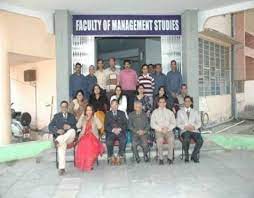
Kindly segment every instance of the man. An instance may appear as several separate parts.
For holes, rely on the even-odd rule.
[[[166,82],[167,91],[169,99],[169,104],[172,105],[174,100],[175,99],[177,94],[179,93],[181,84],[182,84],[182,76],[180,72],[178,70],[177,72],[177,67],[176,62],[177,61],[173,60],[171,62],[171,71],[170,71],[167,73]]]
[[[89,73],[86,77],[87,87],[86,95],[87,99],[89,99],[91,94],[92,94],[93,89],[94,85],[98,84],[97,83],[97,79],[95,75],[95,66],[91,65],[89,68]]]
[[[119,83],[119,76],[120,70],[116,68],[116,61],[114,57],[111,57],[109,60],[109,68],[108,68],[105,70],[107,83],[106,89],[108,98],[110,100],[111,95],[114,93],[116,87]]]
[[[124,69],[120,72],[119,77],[119,83],[122,88],[124,95],[128,96],[127,97],[128,103],[128,109],[127,107],[128,112],[132,112],[133,110],[133,106],[136,92],[136,88],[138,80],[137,74],[135,70],[131,69],[131,64],[130,60],[124,60]]]
[[[173,159],[174,139],[174,135],[172,131],[176,126],[176,122],[175,117],[172,111],[166,108],[167,102],[165,97],[160,97],[158,103],[158,108],[154,110],[151,116],[151,128],[155,130],[155,134],[157,146],[158,150],[159,164],[162,165],[164,164],[163,155],[163,144],[165,141],[167,146],[168,152],[168,158],[167,160],[169,164],[173,164]]]
[[[106,133],[106,142],[108,154],[108,158],[111,162],[113,164],[115,160],[115,156],[113,159],[113,151],[115,139],[119,141],[119,150],[118,155],[116,160],[117,164],[121,164],[122,161],[125,153],[126,139],[127,119],[125,113],[122,111],[118,110],[118,101],[115,99],[111,101],[111,111],[107,112],[105,118],[105,128],[104,126]]]
[[[185,96],[184,101],[184,108],[180,109],[177,114],[177,125],[181,130],[181,137],[183,138],[183,142],[182,142],[185,155],[185,162],[189,162],[189,147],[191,139],[193,139],[196,143],[193,151],[191,156],[191,160],[192,160],[196,163],[200,162],[199,161],[199,153],[201,148],[203,144],[203,140],[200,132],[199,129],[201,126],[201,121],[199,113],[195,110],[191,108],[192,102],[192,98],[189,96]]]
[[[52,133],[55,138],[55,143],[57,147],[59,167],[59,175],[61,175],[65,174],[65,160],[66,150],[67,144],[69,144],[73,142],[75,138],[76,134],[76,120],[74,115],[70,113],[68,113],[68,102],[66,101],[62,101],[60,105],[62,111],[56,114],[55,114],[48,127],[50,132],[51,133]]]
[[[80,63],[76,63],[75,68],[75,73],[74,73],[70,76],[69,85],[69,95],[72,100],[74,98],[76,93],[78,90],[82,90],[85,94],[87,87],[85,75],[81,74],[82,66]]]
[[[177,94],[176,98],[174,100],[173,104],[173,108],[172,108],[174,113],[176,114],[178,111],[180,109],[184,107],[184,97],[188,95],[188,91],[187,86],[186,84],[182,84],[180,90],[180,94]]]
[[[155,68],[155,72],[152,75],[153,79],[154,77],[155,86],[154,91],[154,95],[157,95],[160,87],[162,86],[166,87],[166,75],[162,73],[162,69],[161,64],[156,64]]]
[[[148,65],[149,69],[149,73],[151,76],[154,72],[154,65],[152,64],[150,64]]]
[[[151,105],[153,105],[153,101],[154,87],[154,81],[153,77],[150,76],[148,72],[149,72],[148,67],[148,65],[144,64],[143,63],[141,70],[142,68],[142,76],[141,74],[138,78],[138,82],[139,86],[141,83],[144,87],[144,95],[148,96],[150,100]]]
[[[138,153],[137,146],[139,145],[142,147],[144,155],[144,159],[146,163],[147,162],[149,161],[148,152],[149,152],[148,141],[148,134],[149,128],[150,128],[148,119],[145,113],[143,112],[142,111],[142,103],[139,101],[135,101],[134,104],[134,112],[130,113],[129,116],[128,128],[132,131],[132,147],[135,158],[137,163],[140,163],[140,158]]]

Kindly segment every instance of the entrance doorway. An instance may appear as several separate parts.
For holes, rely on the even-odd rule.
[[[108,67],[108,60],[111,56],[116,58],[117,66],[122,69],[124,59],[131,60],[133,69],[135,69],[139,74],[140,70],[140,66],[145,63],[148,64],[152,64],[161,63],[161,37],[95,37],[96,47],[96,58],[100,58],[104,60],[105,66]]]

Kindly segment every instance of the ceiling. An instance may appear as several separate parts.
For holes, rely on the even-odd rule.
[[[9,65],[13,66],[17,65],[21,65],[23,64],[39,62],[44,60],[48,60],[45,58],[39,57],[26,55],[15,53],[8,53],[8,61]]]
[[[157,1],[149,0],[87,0],[77,0],[73,1],[67,0],[0,0],[3,2],[9,3],[16,6],[21,6],[29,9],[44,10],[68,9],[75,14],[132,14],[168,14],[181,13],[187,9],[195,9],[204,10],[230,5],[236,3],[243,2],[246,0],[155,0]]]

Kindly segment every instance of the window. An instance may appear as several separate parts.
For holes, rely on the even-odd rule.
[[[231,75],[230,64],[229,47],[224,46],[210,41],[199,38],[199,96],[221,95],[230,94],[231,88],[230,84],[231,82]]]

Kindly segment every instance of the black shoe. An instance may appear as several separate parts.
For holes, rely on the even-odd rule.
[[[192,155],[191,160],[195,163],[199,163],[200,162],[198,158],[197,157],[193,157]]]
[[[59,172],[59,176],[62,176],[66,174],[66,173],[65,169],[60,169]]]
[[[173,164],[173,160],[172,160],[168,158],[167,161],[169,165]]]
[[[185,163],[188,163],[189,161],[189,157],[185,157]]]
[[[136,158],[136,162],[139,163],[140,163],[141,159],[140,161],[140,158]]]
[[[164,161],[163,160],[159,160],[159,165],[164,165]]]
[[[144,155],[144,160],[145,162],[149,162],[150,159],[149,158],[147,155]]]

